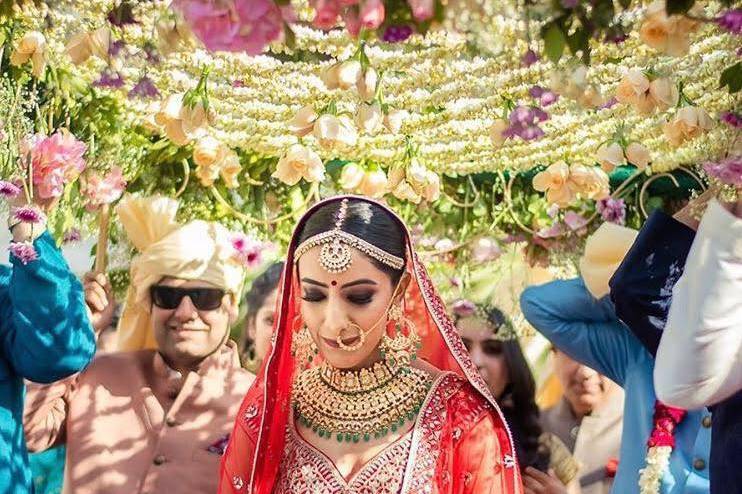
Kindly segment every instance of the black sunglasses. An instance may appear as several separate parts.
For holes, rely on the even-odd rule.
[[[168,310],[172,310],[177,308],[185,296],[188,296],[195,307],[199,310],[213,310],[217,309],[221,306],[225,291],[221,289],[213,288],[182,288],[159,285],[153,285],[150,289],[150,293],[151,299],[154,305],[160,308]]]

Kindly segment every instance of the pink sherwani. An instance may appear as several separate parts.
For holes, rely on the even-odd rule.
[[[216,492],[219,478],[220,453],[230,432],[242,400],[255,376],[240,367],[236,346],[231,341],[217,353],[205,360],[197,371],[184,376],[168,367],[160,354],[153,350],[107,354],[97,357],[87,370],[75,377],[46,386],[35,384],[28,389],[24,422],[28,446],[31,451],[43,450],[55,444],[66,442],[67,451],[64,490],[65,494],[199,494]]]

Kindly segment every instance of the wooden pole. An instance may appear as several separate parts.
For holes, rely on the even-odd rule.
[[[103,204],[100,209],[99,228],[95,262],[95,274],[105,273],[107,261],[108,230],[110,218],[110,204]]]

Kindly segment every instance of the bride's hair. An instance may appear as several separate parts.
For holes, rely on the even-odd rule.
[[[376,204],[359,199],[349,198],[345,217],[341,225],[342,230],[366,241],[392,255],[406,259],[406,247],[404,231],[396,218],[383,208]],[[304,242],[307,238],[334,229],[341,201],[333,201],[325,204],[316,209],[306,220],[299,234],[298,243]],[[369,257],[372,263],[379,269],[389,275],[393,284],[397,283],[403,274],[403,270],[398,270]]]

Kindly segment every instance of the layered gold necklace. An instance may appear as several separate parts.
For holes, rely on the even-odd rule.
[[[334,368],[325,363],[321,366],[303,371],[294,382],[292,400],[296,419],[321,437],[333,438],[340,442],[345,441],[350,442],[369,441],[373,438],[379,438],[402,427],[406,421],[413,421],[420,409],[432,382],[428,373],[412,367],[392,366],[385,360],[374,364],[371,368],[345,371]]]

